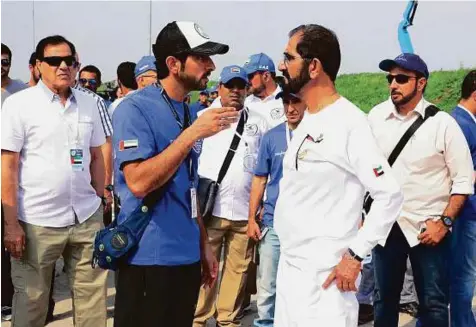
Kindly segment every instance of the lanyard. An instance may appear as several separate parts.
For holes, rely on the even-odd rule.
[[[183,103],[184,113],[184,122],[182,122],[168,95],[163,87],[161,87],[161,94],[164,100],[167,104],[173,115],[181,132],[182,132],[191,125],[191,120],[189,108],[185,103]],[[188,164],[188,170],[189,180],[192,184],[195,179],[195,172],[192,158],[191,153],[187,156]],[[161,86],[157,82],[156,87]]]

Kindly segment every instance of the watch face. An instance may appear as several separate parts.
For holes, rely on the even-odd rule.
[[[452,226],[452,222],[451,218],[447,217],[443,217],[443,221],[445,225],[449,227]]]

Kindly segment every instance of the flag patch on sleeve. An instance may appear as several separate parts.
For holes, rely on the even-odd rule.
[[[384,170],[383,170],[382,166],[378,166],[378,167],[373,168],[373,171],[376,177],[382,176],[384,174]]]
[[[129,149],[138,148],[139,143],[137,138],[132,140],[121,140],[119,143],[119,151],[121,151]]]

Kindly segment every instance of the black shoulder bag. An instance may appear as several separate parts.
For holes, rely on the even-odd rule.
[[[430,104],[425,110],[425,114],[424,118],[419,115],[418,119],[413,123],[403,135],[388,158],[388,162],[391,167],[393,165],[407,143],[421,125],[430,117],[436,115],[439,110],[436,106]],[[367,215],[370,210],[373,200],[368,191],[364,198],[364,202],[363,209]]]
[[[110,225],[96,233],[94,244],[93,256],[91,264],[94,269],[97,266],[103,269],[115,270],[131,256],[138,245],[143,234],[151,219],[154,206],[159,202],[173,177],[171,177],[162,187],[150,193],[144,198],[139,206],[120,224],[117,223],[117,217]],[[191,125],[191,118],[188,106],[184,104],[184,122],[183,125],[165,90],[163,89],[162,94],[176,120],[178,125],[182,132]],[[194,178],[193,171],[194,169],[192,159],[188,155],[189,174],[189,178],[192,182]]]
[[[225,176],[229,168],[237,148],[240,142],[242,134],[243,134],[244,126],[248,118],[248,114],[246,110],[244,110],[237,125],[236,132],[233,138],[229,149],[219,172],[217,181],[208,178],[202,177],[199,178],[198,191],[198,197],[200,208],[201,217],[205,224],[208,222],[212,214],[215,203],[216,197],[218,193],[219,187]]]

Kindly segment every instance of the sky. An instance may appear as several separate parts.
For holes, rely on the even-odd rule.
[[[115,79],[117,65],[124,60],[136,62],[144,55],[148,54],[160,29],[173,20],[197,22],[212,39],[230,45],[230,51],[226,54],[212,57],[218,69],[211,75],[215,80],[224,66],[235,64],[242,65],[251,54],[265,52],[278,64],[288,39],[288,32],[302,23],[318,23],[331,29],[338,35],[342,54],[341,73],[378,72],[378,63],[383,59],[396,57],[400,51],[397,38],[397,28],[407,3],[403,1],[388,2],[332,1],[325,2],[269,1],[207,1],[40,1],[1,1],[1,39],[13,52],[13,60],[10,76],[27,81],[29,77],[28,60],[38,41],[48,35],[59,34],[64,36],[75,44],[83,66],[90,64],[96,65],[102,72],[104,82]],[[476,67],[476,18],[476,2],[439,1],[420,1],[413,26],[409,29],[415,51],[427,62],[430,71]]]

